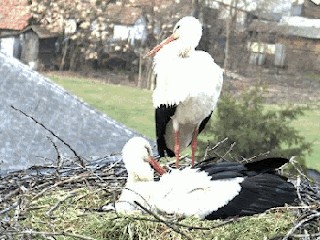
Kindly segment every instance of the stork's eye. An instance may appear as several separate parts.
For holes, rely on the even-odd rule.
[[[180,26],[179,24],[176,28],[176,30],[180,28]]]

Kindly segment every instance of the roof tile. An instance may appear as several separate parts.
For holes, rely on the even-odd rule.
[[[28,0],[2,0],[2,5],[0,9],[0,29],[15,30],[22,30],[26,27],[28,26],[31,15],[29,11],[30,6],[28,2]]]

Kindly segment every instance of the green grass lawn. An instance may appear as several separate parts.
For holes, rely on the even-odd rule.
[[[70,91],[92,106],[118,121],[124,124],[142,134],[152,139],[155,139],[154,114],[154,110],[152,104],[152,92],[150,91],[126,86],[106,84],[95,80],[75,77],[50,74],[49,77],[69,91]],[[307,157],[307,167],[314,168],[320,170],[320,107],[305,111],[305,115],[293,122],[294,127],[300,131],[302,135],[306,137],[306,140],[313,143],[313,151],[311,155]]]
[[[320,109],[319,107],[309,110],[305,111],[305,115],[300,117],[300,118],[293,122],[293,126],[301,132],[301,135],[305,136],[306,140],[313,143],[313,152],[307,157],[307,161],[306,163],[308,168],[315,168],[319,170],[320,170]]]
[[[154,110],[152,104],[152,92],[144,89],[140,89],[127,86],[107,84],[91,79],[80,78],[67,76],[55,75],[48,76],[57,83],[83,100],[92,106],[106,114],[112,118],[122,123],[144,135],[153,139],[155,138],[154,117]]]

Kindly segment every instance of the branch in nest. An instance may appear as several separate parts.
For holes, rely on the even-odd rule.
[[[46,212],[46,215],[50,217],[52,215],[53,211],[55,211],[63,202],[72,197],[76,196],[76,192],[72,192],[66,196],[62,199],[58,201],[55,205]]]
[[[190,226],[190,225],[183,224],[176,222],[166,221],[164,220],[159,216],[157,214],[146,208],[139,203],[135,201],[134,202],[135,204],[152,216],[158,221],[163,223],[174,231],[180,234],[186,238],[188,239],[192,239],[190,236],[183,232],[178,228],[176,226],[187,228],[189,230],[210,230],[223,226],[227,224],[236,222],[238,219],[239,218],[234,218],[226,220],[222,222],[209,227]],[[151,220],[149,219],[144,219],[149,221]]]
[[[215,144],[215,146],[211,147],[209,147],[209,145],[206,147],[205,152],[203,159],[203,161],[207,159],[208,155],[208,152],[213,151],[214,154],[219,157],[223,159],[223,156],[221,156],[215,151],[214,150],[218,148],[221,145],[225,143],[228,139],[227,137],[225,138],[221,141]]]
[[[312,220],[320,217],[320,212],[316,212],[316,213],[309,215],[308,216],[304,218],[293,227],[282,240],[288,240],[290,236],[292,236],[295,231],[305,223]]]
[[[191,240],[192,240],[192,237],[183,232],[173,224],[169,222],[164,220],[161,218],[156,214],[151,211],[143,206],[139,203],[135,201],[134,202],[134,203],[149,214],[151,215],[160,222],[163,223],[174,231],[186,238],[186,239]]]
[[[39,236],[47,236],[45,237],[54,236],[63,236],[75,238],[85,240],[96,240],[93,238],[77,234],[67,232],[61,231],[63,232],[45,232],[30,230],[21,231],[17,230],[18,231],[9,231],[12,233],[16,235],[22,235]]]

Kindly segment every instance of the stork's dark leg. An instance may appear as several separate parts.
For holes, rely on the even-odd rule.
[[[198,128],[196,128],[193,133],[192,138],[191,149],[192,147],[192,168],[194,165],[195,159],[195,155],[197,148],[197,140],[198,132]]]
[[[179,168],[180,152],[180,140],[179,135],[180,137],[179,131],[177,131],[173,134],[175,134],[175,142],[174,151],[176,159],[176,168]]]

